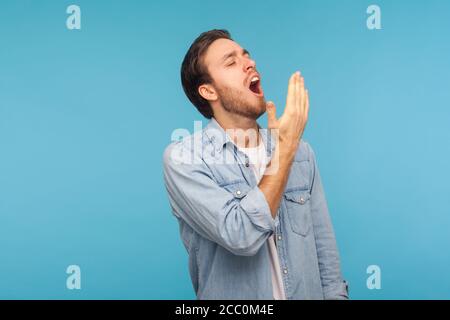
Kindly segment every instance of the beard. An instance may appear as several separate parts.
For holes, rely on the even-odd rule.
[[[224,109],[228,112],[237,115],[256,120],[266,111],[266,103],[264,97],[255,97],[256,99],[244,99],[244,93],[240,90],[235,89],[227,87],[221,88],[217,87],[221,103]]]

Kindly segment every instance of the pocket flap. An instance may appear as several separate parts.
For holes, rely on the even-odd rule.
[[[284,195],[286,199],[290,201],[295,202],[301,205],[305,204],[310,198],[310,194],[308,190],[302,190],[298,191],[294,191],[286,192]]]

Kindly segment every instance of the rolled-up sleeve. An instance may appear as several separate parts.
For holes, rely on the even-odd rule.
[[[182,143],[173,143],[165,149],[163,160],[164,172],[164,179],[172,210],[174,215],[183,220],[202,236],[217,243],[236,255],[250,256],[256,254],[275,229],[275,222],[271,215],[269,206],[263,193],[257,186],[251,189],[241,198],[237,198],[233,194],[217,184],[207,165],[200,161],[187,164],[177,160],[178,148],[183,148]]]

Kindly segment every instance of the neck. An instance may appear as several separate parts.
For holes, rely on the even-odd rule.
[[[231,115],[228,117],[214,117],[219,124],[226,132],[230,137],[233,142],[240,148],[250,148],[257,147],[260,142],[259,126],[255,119],[248,118],[237,115]]]

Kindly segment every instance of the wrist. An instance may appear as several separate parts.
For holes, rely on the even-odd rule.
[[[298,147],[299,143],[297,141],[293,142],[291,141],[287,141],[289,142],[280,142],[279,147],[279,153],[280,161],[285,160],[289,162],[293,161],[297,152]]]

